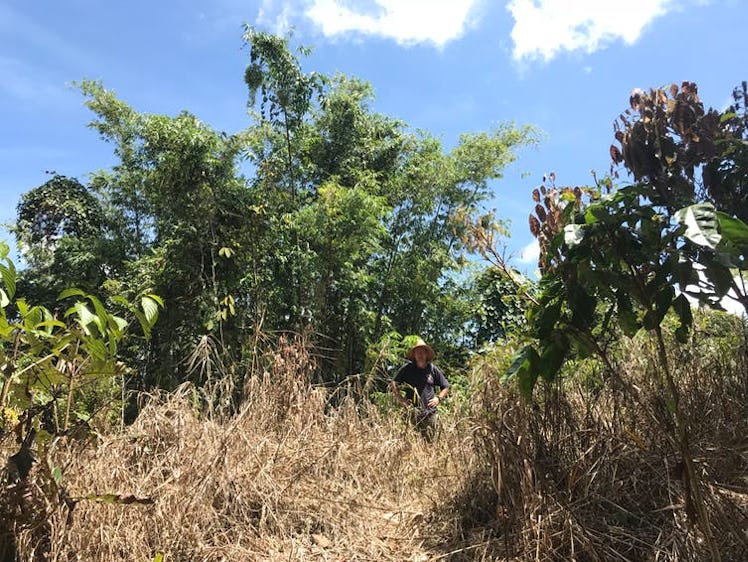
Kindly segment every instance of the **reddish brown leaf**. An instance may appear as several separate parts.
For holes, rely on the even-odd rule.
[[[529,227],[531,232],[533,236],[537,238],[540,233],[540,223],[535,216],[531,214],[529,217]]]
[[[610,155],[612,159],[615,163],[619,163],[623,161],[623,159],[620,150],[615,145],[611,145],[610,148]]]
[[[638,89],[634,89],[630,97],[630,106],[632,110],[637,111],[640,105],[642,91]]]
[[[540,199],[540,193],[538,189],[537,188],[532,191],[532,198],[534,202],[539,203]]]
[[[543,222],[546,220],[546,212],[543,206],[539,204],[535,205],[535,210],[538,218]]]
[[[559,210],[555,209],[546,215],[546,226],[551,232],[555,232],[555,228],[558,221],[556,216]]]

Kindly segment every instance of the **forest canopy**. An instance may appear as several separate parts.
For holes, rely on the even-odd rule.
[[[287,331],[311,334],[320,349],[320,378],[329,381],[372,367],[377,345],[410,334],[421,334],[443,350],[444,361],[457,360],[493,336],[468,273],[469,253],[461,241],[466,217],[476,217],[491,194],[490,182],[500,177],[519,149],[537,142],[539,133],[531,127],[506,123],[484,132],[462,134],[451,150],[427,132],[410,130],[403,121],[372,111],[373,89],[367,82],[342,75],[328,76],[303,70],[304,48],[293,49],[288,40],[248,28],[245,37],[249,59],[245,74],[250,120],[234,135],[216,131],[187,110],[176,116],[139,113],[100,82],[84,81],[77,84],[94,116],[90,125],[113,149],[117,162],[110,169],[94,171],[86,186],[79,179],[56,176],[22,196],[15,231],[28,266],[19,283],[21,293],[51,309],[61,289],[74,285],[100,297],[154,293],[166,304],[148,347],[134,351],[144,384],[169,388],[185,380],[181,366],[204,335],[237,364],[250,365],[259,334]]]

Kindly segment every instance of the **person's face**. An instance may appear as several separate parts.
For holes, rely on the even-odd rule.
[[[428,358],[428,352],[426,348],[422,347],[417,347],[414,351],[414,356],[417,366],[422,368],[426,366]]]

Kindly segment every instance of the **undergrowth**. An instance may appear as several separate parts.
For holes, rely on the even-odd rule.
[[[207,406],[191,384],[172,393],[143,396],[140,415],[131,426],[91,435],[87,440],[61,438],[50,444],[48,458],[38,460],[22,490],[5,475],[1,501],[0,540],[13,541],[19,560],[328,560],[332,561],[481,560],[699,560],[708,557],[702,536],[689,522],[684,504],[682,470],[666,427],[667,407],[644,342],[634,340],[620,349],[621,376],[631,383],[634,394],[612,389],[594,373],[594,366],[577,364],[560,383],[538,387],[534,403],[523,402],[513,388],[497,383],[510,350],[502,347],[474,364],[467,400],[444,407],[440,438],[428,445],[395,414],[373,402],[352,383],[333,390],[313,385],[314,362],[303,340],[281,340],[265,360],[262,372],[246,380],[238,413]],[[687,405],[693,449],[723,561],[748,560],[748,479],[748,383],[744,334],[736,334],[730,342],[715,339],[705,324],[688,348],[672,345],[671,350]],[[4,440],[2,452],[10,456],[18,446]],[[60,468],[61,479],[57,483],[49,467]],[[211,405],[233,402],[214,396]]]

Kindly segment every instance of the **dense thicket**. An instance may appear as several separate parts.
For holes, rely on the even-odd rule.
[[[389,334],[420,333],[444,349],[446,355],[474,342],[475,313],[462,272],[465,254],[454,217],[458,211],[474,216],[489,194],[489,185],[514,158],[516,149],[535,141],[532,129],[503,125],[489,132],[462,135],[454,148],[446,151],[439,140],[425,132],[411,132],[403,122],[372,111],[373,90],[367,83],[340,75],[331,77],[305,72],[286,40],[249,29],[245,37],[250,59],[244,78],[249,92],[250,123],[237,134],[219,133],[187,111],[175,117],[139,113],[96,81],[79,84],[96,119],[90,124],[113,148],[118,161],[110,170],[96,171],[87,187],[70,178],[56,177],[27,193],[20,204],[16,232],[29,267],[24,273],[23,292],[51,306],[60,288],[77,283],[105,298],[108,294],[136,295],[146,290],[162,296],[166,306],[149,346],[136,354],[147,383],[170,387],[184,379],[186,372],[179,367],[204,335],[210,337],[229,361],[250,366],[259,334],[287,330],[314,333],[322,356],[320,374],[328,380],[364,369],[367,348]]]

